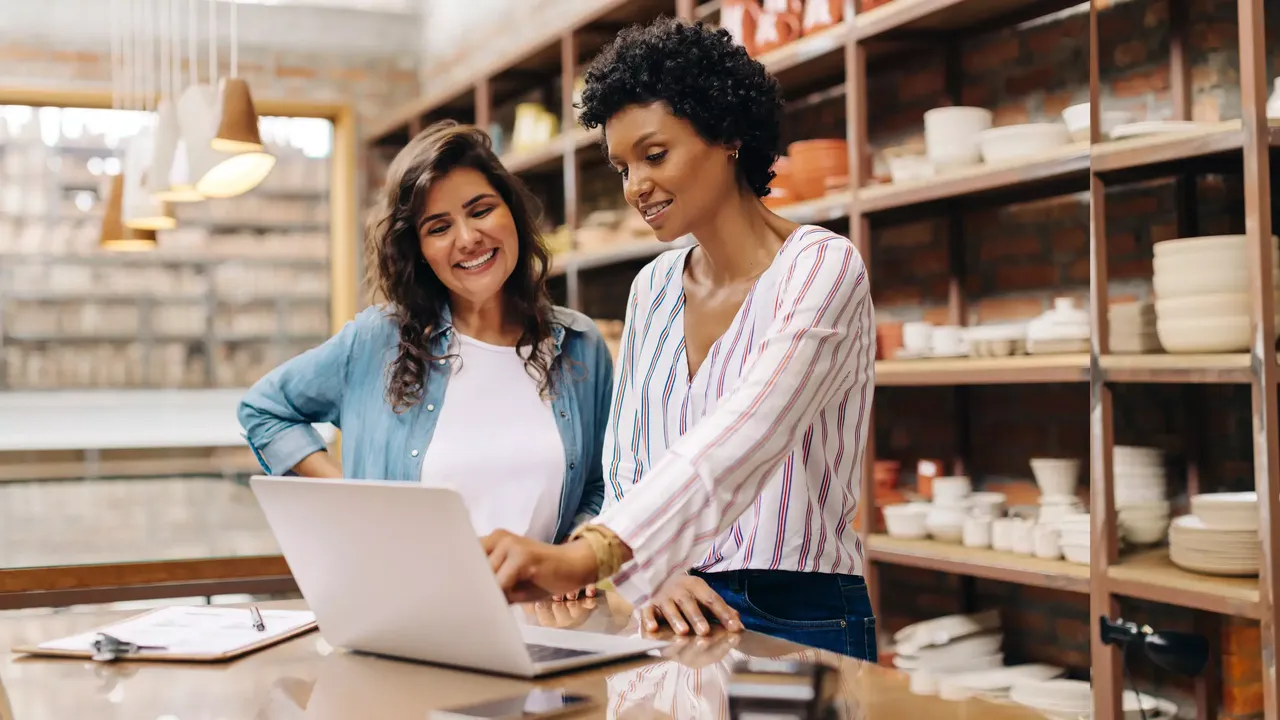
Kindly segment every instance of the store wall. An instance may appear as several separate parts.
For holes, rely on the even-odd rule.
[[[351,102],[365,124],[417,97],[418,27],[415,15],[363,12],[344,9],[247,4],[239,6],[240,71],[258,96]],[[100,0],[0,0],[0,86],[110,89],[110,3]],[[220,41],[219,64],[227,71],[229,26],[225,7],[218,20]],[[201,79],[208,78],[207,52],[202,42],[198,58]],[[206,17],[200,16],[200,35],[207,37]]]

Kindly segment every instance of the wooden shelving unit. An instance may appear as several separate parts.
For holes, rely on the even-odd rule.
[[[1242,617],[1271,619],[1277,566],[1277,493],[1269,479],[1277,465],[1277,375],[1272,299],[1269,255],[1262,238],[1271,236],[1268,151],[1280,147],[1280,128],[1265,121],[1266,74],[1262,60],[1262,0],[1237,0],[1241,26],[1255,29],[1242,34],[1245,121],[1218,122],[1192,132],[1104,142],[1097,136],[1038,158],[1001,166],[981,166],[913,183],[875,184],[869,178],[867,71],[906,52],[956,53],[961,38],[1015,25],[1079,5],[1078,0],[893,0],[855,16],[853,1],[846,2],[845,23],[790,43],[758,59],[778,78],[786,96],[844,97],[850,153],[850,189],[777,209],[780,214],[802,223],[848,222],[848,234],[871,266],[871,228],[932,216],[946,216],[976,205],[1002,205],[1087,191],[1092,202],[1091,272],[1092,348],[1088,354],[877,361],[877,386],[953,386],[1070,383],[1091,394],[1091,444],[1091,509],[1094,525],[1093,557],[1090,567],[924,541],[906,541],[865,533],[868,584],[876,597],[876,565],[894,564],[1089,595],[1093,621],[1092,669],[1097,720],[1119,720],[1121,689],[1117,653],[1097,640],[1097,617],[1117,615],[1117,595]],[[1257,487],[1269,499],[1262,512],[1266,568],[1261,580],[1219,578],[1179,571],[1160,550],[1119,558],[1112,494],[1112,385],[1118,383],[1249,384],[1255,389],[1254,426],[1259,432]],[[1257,347],[1250,353],[1214,355],[1114,355],[1108,349],[1105,186],[1191,172],[1244,172],[1253,256]],[[555,49],[550,45],[508,56],[464,87],[444,88],[401,112],[367,139],[374,151],[393,150],[435,118],[451,117],[484,125],[492,118],[494,97],[511,94],[509,69],[545,68]],[[542,149],[503,158],[511,169],[526,176],[559,174],[563,181],[565,222],[572,229],[579,220],[581,165],[600,138],[574,129],[571,104],[563,102],[561,111],[563,133]],[[618,0],[559,39],[561,87],[571,86],[577,68],[609,32],[602,18],[644,21],[672,8]],[[583,270],[646,259],[666,249],[652,242],[597,251],[579,251],[556,257],[554,273],[567,277],[571,304]],[[1179,27],[1171,53],[1176,119],[1189,117],[1190,84],[1185,51],[1186,27]],[[875,515],[874,446],[867,448],[860,489],[863,533]],[[1094,128],[1099,127],[1097,9],[1091,8],[1090,89]],[[952,260],[949,312],[954,320],[965,318],[964,266]],[[681,18],[714,14],[713,3],[667,0]],[[1280,644],[1280,627],[1264,622],[1264,657],[1270,657]],[[1266,678],[1267,718],[1279,718],[1274,674]],[[961,104],[958,73],[949,73],[946,90],[953,104]],[[952,257],[964,246],[960,223],[951,223]],[[1216,708],[1201,708],[1201,717],[1211,717]]]
[[[1099,46],[1098,11],[1091,14],[1090,63],[1091,140],[1090,175],[1092,354],[1102,376],[1090,384],[1092,567],[1098,579],[1091,590],[1093,718],[1121,718],[1120,695],[1123,686],[1121,654],[1100,642],[1097,618],[1116,615],[1118,596],[1131,597],[1229,615],[1261,619],[1264,665],[1280,645],[1280,629],[1273,623],[1280,544],[1280,500],[1275,483],[1278,462],[1276,334],[1272,268],[1271,150],[1279,145],[1280,129],[1265,118],[1265,104],[1270,84],[1265,53],[1263,0],[1237,0],[1242,119],[1204,125],[1191,131],[1105,141],[1100,132],[1101,97],[1100,60],[1113,50]],[[1126,383],[1247,384],[1252,387],[1254,479],[1260,501],[1262,566],[1260,578],[1242,579],[1209,576],[1183,571],[1172,564],[1165,549],[1121,557],[1114,499],[1114,386]],[[1177,237],[1197,236],[1194,176],[1206,173],[1243,173],[1253,344],[1250,352],[1218,355],[1110,355],[1107,188],[1159,178],[1173,178],[1179,200]],[[1191,32],[1188,0],[1170,0],[1169,66],[1173,120],[1192,120],[1189,54]],[[1275,673],[1264,670],[1262,680],[1266,718],[1280,717]],[[1197,679],[1200,702],[1217,695],[1217,679]],[[1217,707],[1200,707],[1200,717],[1216,717]]]
[[[1047,560],[987,549],[972,548],[929,540],[906,540],[873,533],[867,539],[870,560],[874,561],[1024,585],[1048,588],[1086,594],[1090,593],[1090,566],[1060,560]]]

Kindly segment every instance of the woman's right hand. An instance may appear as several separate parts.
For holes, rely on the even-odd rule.
[[[683,635],[688,634],[691,626],[695,633],[700,636],[709,634],[711,630],[709,622],[703,611],[704,607],[728,631],[737,632],[743,629],[738,612],[732,608],[701,578],[691,575],[678,575],[666,581],[641,612],[642,629],[655,633],[659,628],[659,622],[664,620],[676,634]]]

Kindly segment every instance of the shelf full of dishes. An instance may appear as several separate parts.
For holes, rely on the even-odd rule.
[[[921,360],[941,358],[994,358],[1027,355],[1055,355],[1088,353],[1090,349],[1090,319],[1087,311],[1077,306],[1075,298],[1061,297],[1053,299],[1053,307],[1027,322],[1011,322],[971,326],[937,325],[924,321],[879,324],[877,328],[878,355],[887,360]]]
[[[976,491],[968,476],[938,476],[937,463],[922,460],[914,499],[885,488],[888,478],[877,471],[877,500],[902,499],[881,508],[888,537],[906,540],[931,540],[943,543],[1089,565],[1091,544],[1090,515],[1082,497],[1079,481],[1083,464],[1079,458],[1033,458],[1028,462],[1040,494],[1035,504],[1009,506],[1005,493]],[[1226,576],[1257,576],[1260,560],[1258,541],[1259,515],[1256,492],[1200,493],[1188,498],[1189,514],[1175,514],[1175,503],[1170,497],[1164,453],[1158,448],[1118,445],[1113,448],[1112,492],[1118,537],[1126,551],[1146,549],[1168,543],[1171,562],[1189,573]]]

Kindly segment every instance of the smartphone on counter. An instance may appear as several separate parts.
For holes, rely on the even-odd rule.
[[[570,693],[563,690],[536,689],[520,695],[481,703],[461,708],[434,711],[431,715],[432,720],[531,720],[557,717],[591,707],[594,703],[590,697]]]

